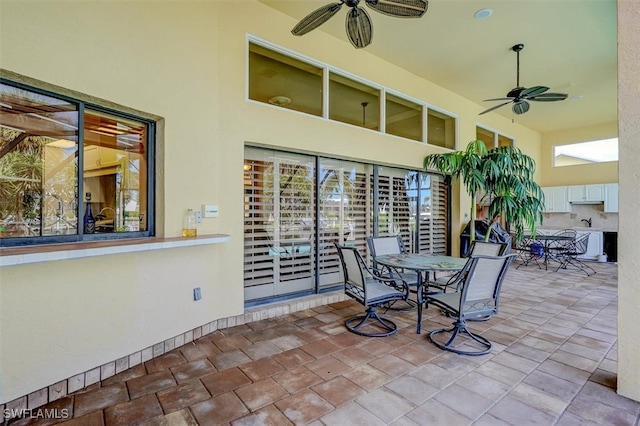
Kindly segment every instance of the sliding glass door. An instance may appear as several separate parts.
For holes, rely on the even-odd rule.
[[[244,166],[245,265],[244,269],[245,291],[245,301],[315,290],[314,264],[315,242],[315,157],[255,149],[247,149]]]
[[[342,279],[335,243],[356,247],[365,258],[369,256],[365,238],[371,235],[402,235],[407,251],[442,254],[448,253],[448,188],[441,176],[415,171],[257,148],[245,148],[244,193],[245,246],[244,276],[245,302],[252,303],[295,294],[315,293],[341,285]]]
[[[319,255],[318,267],[319,271],[319,285],[320,289],[337,285],[342,283],[339,267],[339,260],[334,243],[357,247],[364,256],[366,252],[366,236],[370,235],[371,225],[371,218],[368,213],[371,209],[371,165],[352,162],[319,158],[318,176],[319,182],[318,202],[319,206],[319,243],[318,247]]]

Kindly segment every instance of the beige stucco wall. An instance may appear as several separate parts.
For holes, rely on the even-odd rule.
[[[514,137],[518,146],[535,159],[540,159],[540,135],[495,114],[479,117],[482,106],[469,101],[352,46],[318,31],[302,37],[292,37],[287,29],[296,22],[255,1],[199,1],[153,2],[126,2],[8,1],[0,1],[0,68],[161,116],[165,121],[162,206],[165,224],[158,234],[170,237],[179,235],[183,210],[205,204],[219,204],[220,217],[204,221],[199,233],[227,233],[232,241],[223,244],[6,267],[0,270],[0,404],[151,345],[215,319],[243,313],[243,148],[247,142],[393,165],[421,168],[424,155],[440,150],[418,143],[245,100],[247,33],[298,52],[454,113],[459,116],[458,141],[461,147],[474,138],[478,123]],[[454,234],[465,220],[469,199],[463,195],[454,199]],[[196,285],[202,288],[203,300],[193,303],[191,292]]]
[[[640,174],[638,170],[638,162],[640,158],[640,80],[637,75],[640,64],[640,6],[636,0],[618,0],[618,99],[620,158],[619,186],[620,192],[619,217],[620,236],[619,240],[618,321],[618,393],[632,399],[640,401],[640,312],[640,287],[637,282],[640,275],[640,261],[637,242],[640,238],[640,217],[637,210],[640,205]]]
[[[618,182],[618,162],[611,162],[560,167],[553,167],[553,160],[554,146],[574,143],[613,138],[618,136],[618,122],[610,122],[590,126],[547,133],[543,134],[540,148],[541,156],[538,165],[541,175],[540,186],[555,186],[600,183],[611,183]]]

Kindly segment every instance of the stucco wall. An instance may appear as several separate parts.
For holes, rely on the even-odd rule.
[[[618,182],[618,162],[611,162],[560,167],[553,167],[554,146],[580,142],[586,142],[601,139],[613,138],[618,136],[618,122],[610,122],[580,128],[542,134],[541,155],[538,165],[541,173],[541,178],[539,182],[541,186],[555,186],[600,183],[613,183]]]
[[[247,101],[245,84],[247,47],[247,32],[459,115],[458,141],[461,147],[474,138],[477,123],[513,136],[518,146],[535,159],[540,159],[540,135],[493,113],[478,120],[480,106],[360,50],[354,50],[350,44],[317,31],[300,39],[281,29],[293,27],[295,21],[255,1],[247,0],[239,7],[236,1],[127,2],[7,1],[0,2],[0,68],[108,100],[163,117],[165,121],[162,200],[165,225],[158,233],[171,237],[179,235],[183,210],[205,204],[219,204],[219,218],[204,220],[199,233],[227,233],[232,241],[218,245],[5,267],[0,270],[0,404],[128,354],[212,320],[240,314],[243,310],[243,147],[247,142],[387,164],[420,168],[425,155],[439,150],[419,143]],[[465,220],[469,199],[463,195],[454,199],[454,233]],[[191,302],[191,290],[201,286],[203,298],[200,302]]]
[[[640,275],[640,261],[637,242],[640,241],[640,217],[637,210],[640,205],[640,174],[638,170],[638,162],[640,158],[640,84],[638,73],[640,66],[640,30],[640,8],[636,0],[618,0],[618,70],[620,163],[620,187],[619,222],[621,237],[619,241],[618,322],[618,393],[640,402],[640,309],[640,287],[637,282]]]

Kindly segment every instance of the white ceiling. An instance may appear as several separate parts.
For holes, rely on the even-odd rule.
[[[507,105],[488,114],[500,114],[541,133],[617,121],[617,15],[616,0],[432,0],[425,15],[418,19],[404,19],[383,15],[366,6],[362,0],[359,7],[366,8],[373,22],[374,35],[372,43],[365,50],[477,103],[478,113],[500,102],[483,102],[484,99],[503,97],[516,85],[516,55],[510,47],[521,42],[526,46],[520,54],[520,85],[526,87],[539,85],[551,87],[550,92],[568,93],[569,99],[557,102],[532,102],[528,113],[516,116]],[[331,0],[259,0],[295,19],[294,23]],[[349,8],[345,4],[339,12],[315,31],[323,31],[347,43],[344,20]],[[492,8],[493,14],[485,20],[473,19],[474,12],[484,8]],[[282,28],[289,33],[292,28]],[[313,32],[301,37],[311,37]]]

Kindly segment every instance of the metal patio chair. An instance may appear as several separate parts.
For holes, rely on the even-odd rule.
[[[409,295],[407,283],[399,277],[388,278],[375,275],[366,263],[356,248],[343,246],[335,243],[340,259],[344,276],[345,293],[367,308],[365,315],[356,316],[346,320],[345,325],[348,330],[359,335],[374,337],[382,337],[394,334],[397,330],[397,325],[392,321],[379,315],[376,308],[383,307],[398,300],[407,300]]]
[[[450,317],[454,318],[453,327],[433,330],[429,335],[430,341],[440,348],[452,352],[465,355],[481,355],[489,353],[492,348],[492,343],[487,339],[470,331],[467,326],[467,321],[490,316],[497,314],[501,287],[509,267],[516,254],[510,254],[503,256],[474,256],[469,259],[459,278],[461,282],[459,291],[452,293],[439,293],[427,295],[426,301],[444,310]],[[480,350],[465,350],[455,347],[460,343],[455,341],[462,334],[466,334],[472,340],[466,344],[475,346],[480,345]],[[448,340],[443,343],[436,338],[443,334],[450,334]]]
[[[366,238],[370,253],[373,258],[379,256],[401,254],[405,253],[404,242],[401,236],[374,237],[368,237]],[[423,278],[421,274],[413,270],[408,270],[397,268],[393,268],[377,264],[374,259],[373,264],[373,273],[379,276],[389,278],[393,278],[398,276],[404,280],[409,286],[410,292],[417,293],[417,287],[423,282]],[[400,308],[398,310],[410,309],[416,306],[416,301],[407,298],[408,307]]]
[[[474,240],[471,244],[468,255],[467,257],[482,256],[501,256],[507,251],[507,243],[486,242],[484,241]],[[459,277],[464,270],[449,276],[440,277],[429,283],[429,286],[438,288],[445,292],[449,289],[458,286],[460,282]]]
[[[590,233],[585,233],[572,241],[569,245],[558,257],[560,264],[556,270],[556,272],[562,269],[567,269],[570,265],[584,272],[589,276],[595,274],[596,272],[592,267],[578,258],[587,252]]]
[[[548,258],[557,261],[561,263],[561,258],[562,254],[571,248],[577,235],[576,231],[572,229],[565,229],[557,232],[552,235],[554,235],[573,238],[570,240],[566,240],[550,241],[547,248],[548,252]]]

